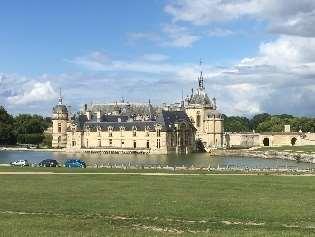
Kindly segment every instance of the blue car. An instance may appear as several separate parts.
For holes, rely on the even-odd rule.
[[[66,160],[64,164],[65,167],[72,168],[86,168],[86,164],[85,161],[81,160],[73,159],[69,159],[71,160]]]

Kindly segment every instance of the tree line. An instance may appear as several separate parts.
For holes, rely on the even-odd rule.
[[[285,114],[277,115],[273,115],[266,113],[262,113],[256,115],[251,118],[244,117],[240,116],[229,116],[223,115],[224,121],[224,127],[226,132],[253,132],[251,131],[260,132],[284,132],[284,125],[290,125],[292,132],[299,132],[300,130],[304,132],[315,132],[315,118],[305,117],[296,117],[291,115]]]
[[[37,145],[42,144],[47,146],[51,146],[51,135],[45,134],[44,132],[47,128],[51,126],[51,118],[47,117],[43,117],[38,115],[20,114],[16,116],[11,115],[6,111],[4,107],[0,106],[0,145],[7,145],[28,144],[32,144]]]

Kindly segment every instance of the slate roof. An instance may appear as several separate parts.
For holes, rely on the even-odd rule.
[[[66,106],[64,105],[57,105],[53,107],[53,113],[68,113],[68,110]]]
[[[102,130],[106,130],[107,131],[109,127],[113,128],[113,131],[119,131],[121,127],[125,127],[125,131],[131,131],[135,128],[139,131],[143,131],[146,129],[150,131],[155,131],[155,129],[156,121],[143,121],[123,122],[99,122],[89,121],[84,124],[84,128],[91,128],[91,129],[100,127]]]
[[[212,106],[212,103],[207,94],[206,94],[197,93],[193,95],[189,102],[191,104],[195,104],[208,105]]]
[[[155,131],[155,127],[160,124],[162,131],[174,131],[176,123],[184,123],[194,129],[193,125],[187,115],[184,111],[161,111],[158,116],[156,120],[146,121],[130,121],[130,117],[117,115],[117,116],[113,115],[107,116],[109,115],[103,116],[102,121],[97,121],[94,119],[88,121],[86,116],[81,114],[82,115],[77,116],[75,122],[79,130],[83,130],[88,128],[93,130],[100,127],[103,130],[107,131],[109,127],[113,127],[113,131],[119,131],[123,126],[125,129],[125,131],[132,131],[135,126],[138,131],[143,131],[146,129],[150,131]]]

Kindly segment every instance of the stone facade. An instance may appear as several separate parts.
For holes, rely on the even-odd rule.
[[[225,143],[226,147],[231,147],[229,148],[238,147],[242,148],[259,147],[268,147],[291,146],[315,145],[315,133],[295,132],[270,132],[268,133],[227,133],[225,136]]]
[[[198,87],[196,91],[192,91],[192,95],[188,98],[186,100],[185,110],[192,122],[197,131],[196,132],[196,140],[202,143],[205,150],[209,150],[212,148],[222,148],[224,139],[223,137],[224,133],[223,119],[221,114],[217,110],[216,100],[214,97],[211,101],[206,93],[203,81],[204,80],[202,72],[198,78]]]
[[[52,143],[52,147],[55,148],[62,148],[66,147],[67,143],[67,130],[69,123],[69,116],[67,106],[63,105],[61,95],[59,98],[58,105],[57,105],[53,108],[52,121],[52,138],[53,136]]]
[[[132,104],[123,101],[118,103],[85,105],[83,109],[73,117],[69,118],[67,107],[62,104],[62,99],[60,95],[58,106],[57,104],[53,109],[53,137],[52,146],[55,148],[66,148],[70,151],[86,150],[95,151],[122,152],[130,153],[131,152],[160,154],[177,153],[187,153],[195,151],[197,147],[196,143],[202,144],[203,148],[206,150],[217,147],[223,147],[223,120],[221,114],[217,111],[216,98],[210,100],[205,91],[203,83],[204,78],[202,72],[198,78],[198,87],[193,94],[181,103],[174,106],[155,107],[151,105],[150,100],[148,104]]]
[[[92,151],[117,153],[146,153],[157,154],[180,153],[189,153],[195,150],[195,128],[184,111],[158,111],[153,109],[151,104],[145,105],[133,105],[126,103],[116,103],[114,107],[111,104],[97,105],[97,111],[93,105],[89,108],[85,107],[82,111],[70,119],[66,108],[62,103],[61,97],[59,104],[53,108],[53,147],[58,148],[66,148],[70,151],[82,151],[87,150]],[[137,109],[141,108],[141,114]]]

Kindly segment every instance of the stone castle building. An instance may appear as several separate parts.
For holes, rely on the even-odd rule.
[[[201,143],[204,149],[207,151],[212,148],[217,147],[223,147],[224,130],[223,121],[222,115],[217,111],[216,98],[210,99],[206,93],[204,85],[204,78],[201,70],[198,80],[198,86],[197,90],[193,91],[190,97],[186,99],[185,111],[189,117],[193,124],[196,129],[196,141]]]
[[[132,104],[124,101],[110,104],[96,104],[89,106],[85,105],[83,110],[70,118],[67,107],[63,103],[61,95],[58,104],[53,109],[53,135],[52,146],[55,148],[65,148],[70,151],[90,151],[128,153],[134,152],[141,153],[163,154],[174,153],[189,153],[195,151],[197,147],[196,144],[201,144],[205,150],[215,147],[223,147],[223,119],[217,109],[215,97],[211,100],[206,93],[204,85],[204,78],[202,72],[198,78],[198,88],[184,101],[178,106],[158,107],[154,107],[150,102],[146,104]]]

